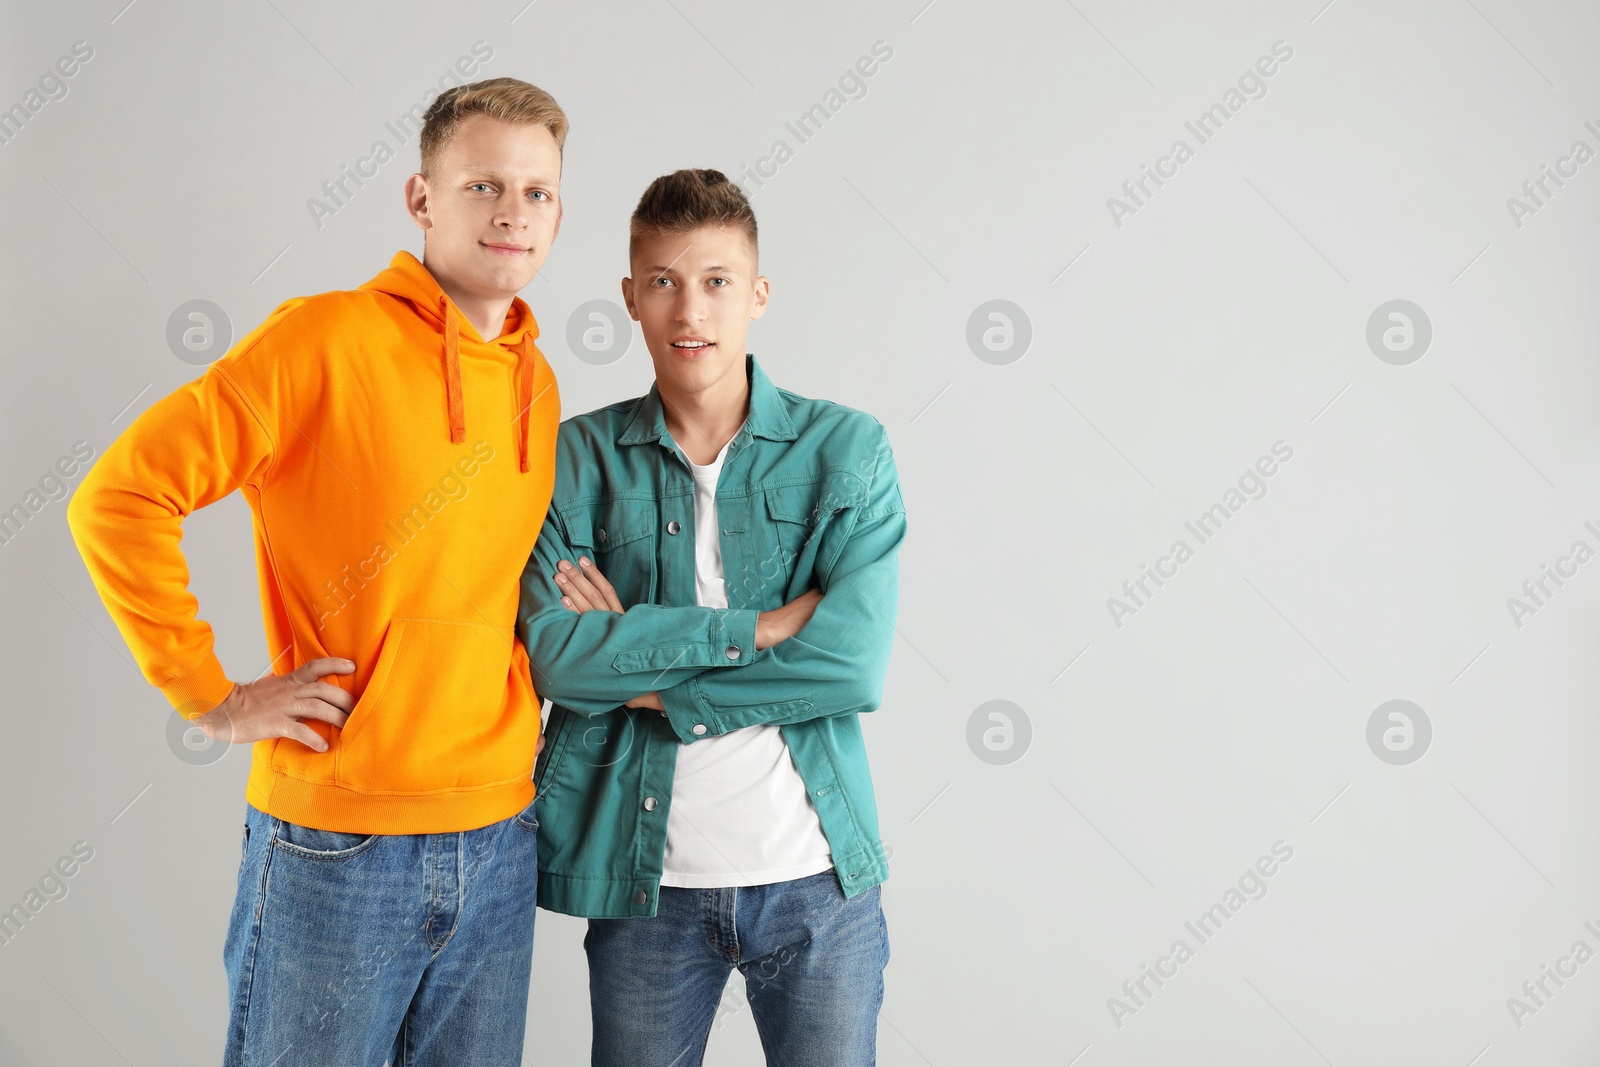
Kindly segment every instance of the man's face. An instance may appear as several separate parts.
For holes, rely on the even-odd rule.
[[[633,276],[622,280],[623,295],[630,315],[639,322],[659,380],[665,381],[684,391],[701,391],[731,373],[744,374],[746,333],[750,321],[763,315],[769,294],[767,278],[755,274],[754,251],[747,237],[736,228],[705,224],[685,234],[642,237],[632,263]]]
[[[530,282],[541,267],[558,232],[562,213],[559,191],[561,156],[553,136],[545,126],[508,123],[479,114],[468,117],[438,154],[430,176],[412,175],[407,184],[408,209],[426,235],[425,263],[437,278],[447,278],[464,293],[488,299],[514,295]]]

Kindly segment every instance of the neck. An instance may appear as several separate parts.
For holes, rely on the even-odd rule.
[[[491,341],[499,337],[503,329],[506,317],[515,298],[514,294],[505,295],[495,294],[487,296],[466,289],[447,275],[437,270],[424,258],[423,262],[438,284],[472,325],[482,340]]]
[[[684,391],[658,378],[657,385],[663,404],[665,426],[692,462],[703,465],[712,462],[731,439],[745,420],[748,411],[749,385],[746,375],[737,369],[708,388],[697,391]]]
[[[481,300],[474,302],[457,297],[454,293],[450,293],[451,299],[455,301],[466,318],[471,322],[479,337],[485,341],[492,341],[499,337],[502,332],[507,314],[511,305],[511,299]]]

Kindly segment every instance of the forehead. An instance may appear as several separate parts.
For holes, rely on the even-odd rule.
[[[719,266],[736,271],[749,271],[753,264],[753,250],[747,234],[737,226],[706,223],[684,233],[665,233],[645,234],[640,237],[635,263],[644,268],[669,266],[672,271],[679,273],[695,273]]]
[[[542,125],[508,122],[478,113],[463,119],[451,139],[439,150],[438,159],[440,165],[453,171],[492,171],[511,174],[559,176],[561,153],[550,130]]]

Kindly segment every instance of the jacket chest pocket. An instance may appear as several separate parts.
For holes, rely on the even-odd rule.
[[[820,585],[819,563],[826,565],[831,556],[822,547],[829,542],[828,533],[846,517],[840,513],[862,502],[865,487],[859,478],[838,471],[816,481],[764,489],[763,494],[766,522],[765,556],[758,564],[759,576],[780,590],[783,601]]]
[[[561,514],[567,540],[575,555],[588,555],[616,590],[625,609],[636,604],[654,602],[657,580],[656,545],[657,505],[653,499],[621,499],[571,509]]]

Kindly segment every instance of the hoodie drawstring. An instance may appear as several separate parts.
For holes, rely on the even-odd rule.
[[[519,413],[518,440],[521,472],[526,473],[530,471],[530,448],[532,389],[536,366],[533,357],[531,335],[524,332],[519,345],[520,358],[518,368],[519,394]]]
[[[466,438],[459,351],[459,318],[454,302],[444,298],[444,322],[443,351],[450,436],[452,443],[464,443]],[[531,409],[533,401],[533,384],[537,369],[531,332],[525,332],[518,342],[518,447],[520,472],[527,473],[531,468]]]
[[[451,442],[457,444],[464,443],[466,438],[459,357],[459,322],[455,304],[446,297],[443,301],[445,314],[443,337],[447,405]]]

